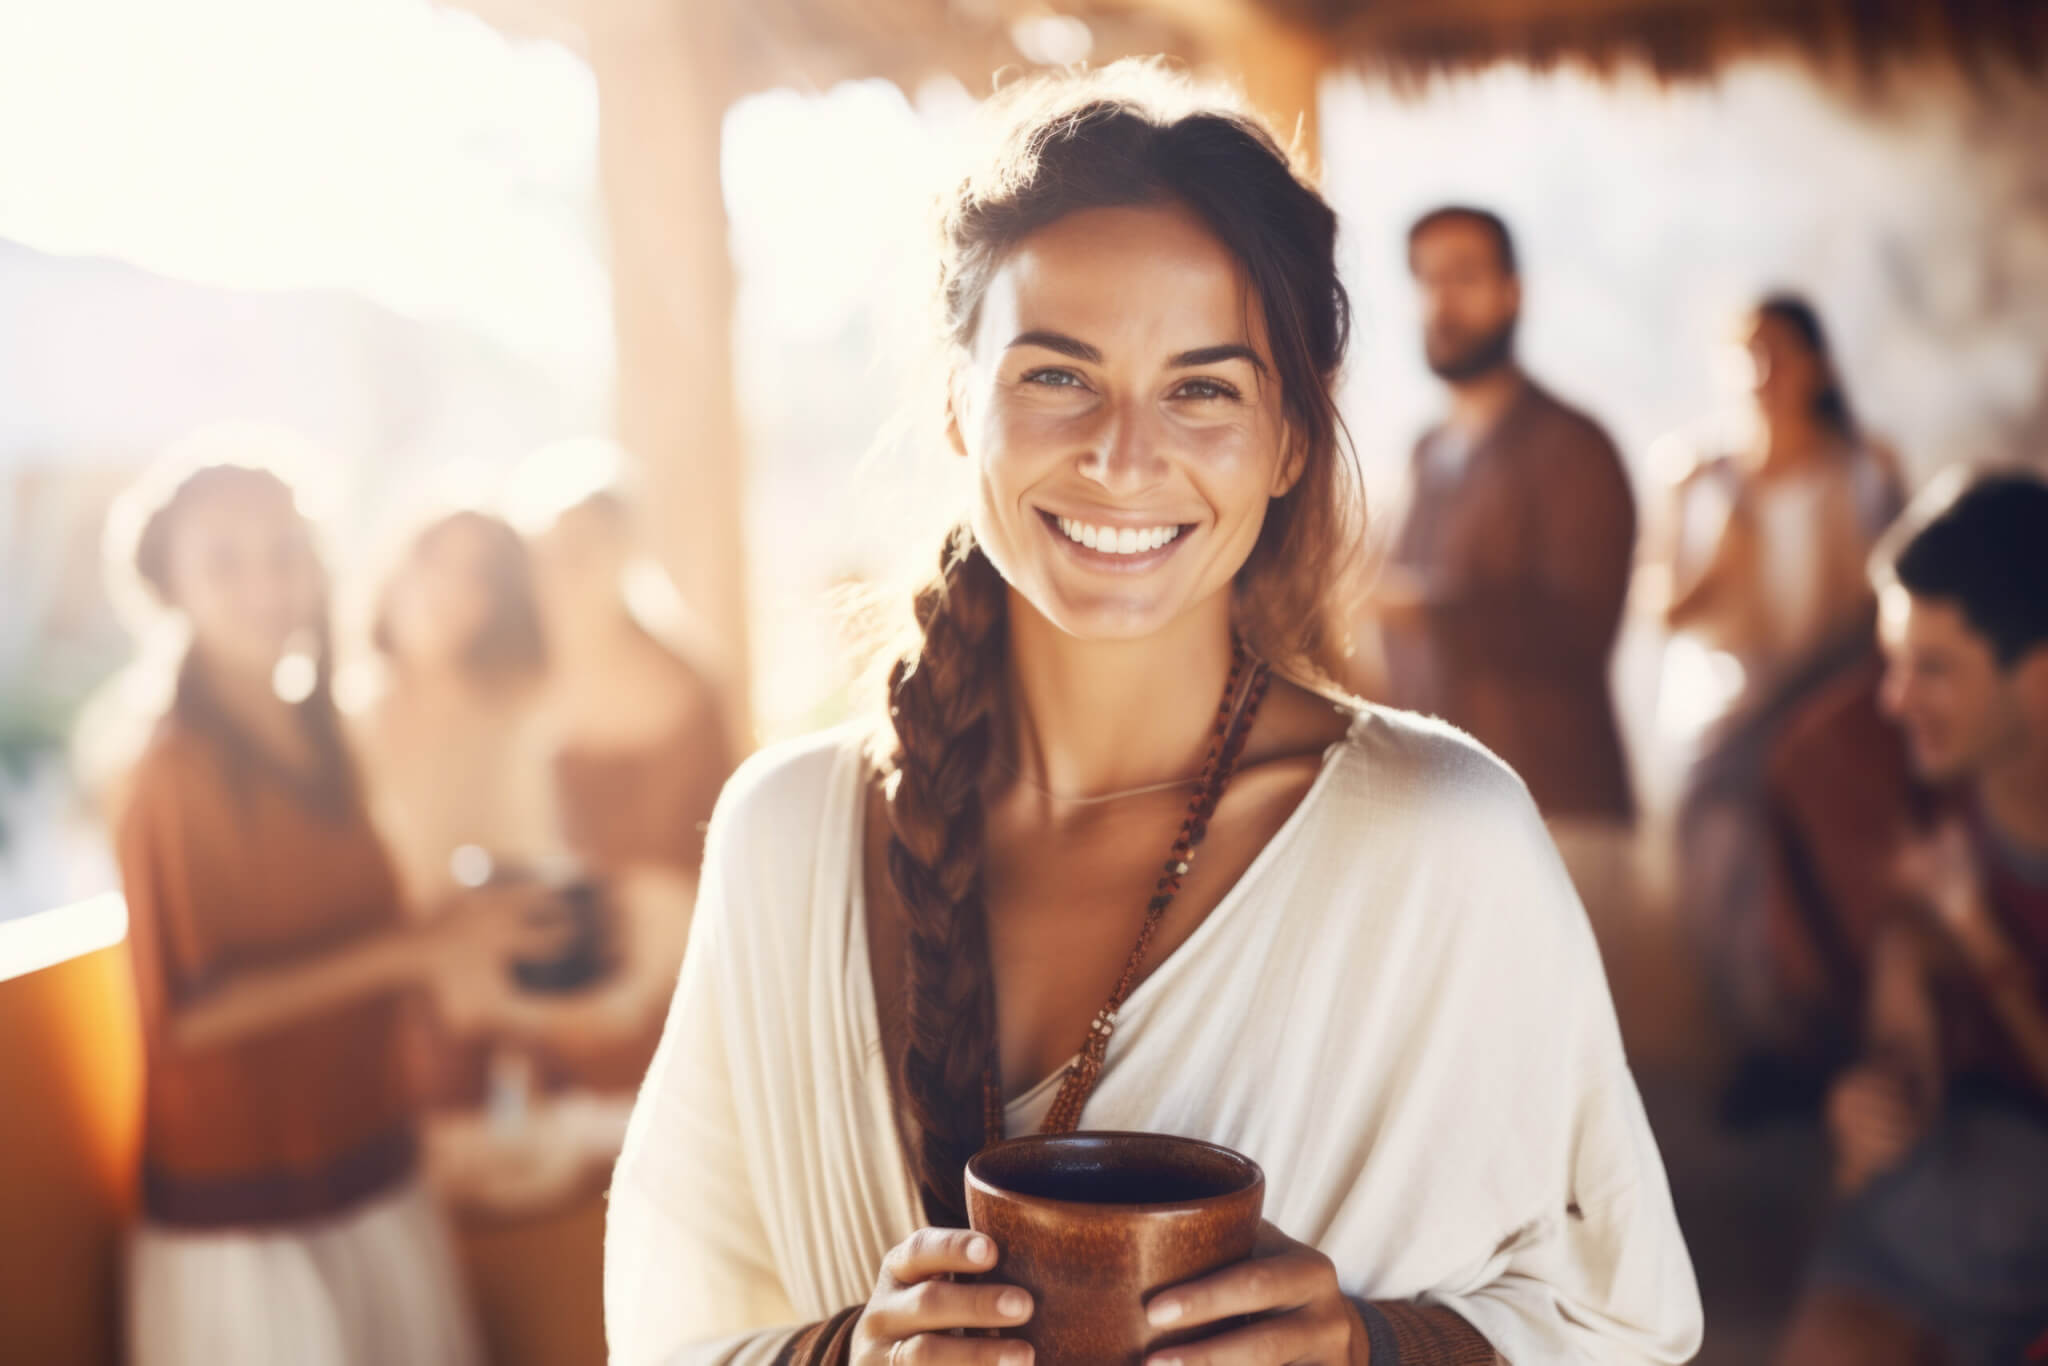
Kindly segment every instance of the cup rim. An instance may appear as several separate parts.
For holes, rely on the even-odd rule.
[[[1245,1199],[1264,1189],[1264,1169],[1252,1158],[1225,1145],[1174,1134],[1128,1130],[1079,1130],[1068,1133],[1025,1135],[989,1144],[967,1161],[964,1175],[968,1188],[1005,1200],[1085,1216],[1089,1211],[1104,1215],[1125,1215],[1135,1212],[1169,1213],[1202,1211]],[[1204,1149],[1245,1170],[1246,1178],[1242,1184],[1217,1194],[1181,1200],[1129,1202],[1077,1201],[1016,1191],[985,1178],[978,1169],[984,1155],[1030,1146],[1047,1146],[1075,1140],[1133,1138]]]

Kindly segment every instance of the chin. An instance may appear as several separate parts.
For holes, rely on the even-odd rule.
[[[1083,606],[1063,606],[1060,610],[1044,614],[1051,623],[1065,634],[1084,641],[1109,642],[1139,640],[1157,634],[1174,619],[1172,613],[1164,613],[1151,608],[1096,603]]]
[[[1966,779],[1974,768],[1966,757],[1920,743],[1910,745],[1911,765],[1917,778],[1923,782],[1935,786],[1944,786]]]
[[[1108,642],[1143,639],[1159,632],[1179,616],[1176,606],[1154,593],[1120,594],[1053,581],[1041,580],[1045,592],[1024,594],[1039,614],[1060,631],[1079,640]]]

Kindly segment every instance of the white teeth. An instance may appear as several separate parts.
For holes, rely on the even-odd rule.
[[[1128,555],[1148,552],[1159,548],[1176,539],[1182,529],[1177,525],[1165,525],[1148,528],[1109,527],[1083,523],[1071,518],[1061,517],[1055,519],[1063,535],[1087,548],[1105,553]]]

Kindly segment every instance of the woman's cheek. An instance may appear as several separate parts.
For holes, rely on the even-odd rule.
[[[1242,419],[1199,424],[1182,424],[1176,440],[1198,482],[1207,486],[1212,501],[1220,505],[1265,499],[1278,455],[1275,442],[1266,438],[1259,423],[1248,416]]]
[[[983,467],[987,481],[998,488],[1021,488],[1039,481],[1063,459],[1085,449],[1090,436],[1087,418],[1074,412],[1063,413],[1046,406],[1019,405],[992,412],[983,427],[978,450],[970,450]]]

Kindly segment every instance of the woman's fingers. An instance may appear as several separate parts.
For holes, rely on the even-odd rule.
[[[1342,1296],[1333,1265],[1325,1255],[1286,1236],[1270,1223],[1262,1223],[1252,1258],[1213,1274],[1160,1293],[1147,1303],[1148,1320],[1156,1329],[1185,1330],[1245,1317],[1253,1321],[1198,1340],[1163,1349],[1148,1358],[1148,1366],[1280,1366],[1349,1362],[1353,1356],[1353,1317]]]
[[[928,1333],[908,1338],[897,1343],[889,1355],[890,1366],[1031,1366],[1033,1354],[1030,1344],[1016,1340],[950,1336]]]
[[[973,1274],[990,1270],[996,1262],[996,1248],[988,1237],[970,1230],[928,1227],[919,1230],[884,1256],[883,1273],[898,1285],[911,1286],[946,1274]]]
[[[964,1284],[941,1280],[929,1280],[897,1290],[868,1312],[875,1332],[882,1337],[893,1339],[957,1329],[997,1329],[1015,1327],[1029,1320],[1032,1310],[1031,1295],[1016,1286],[996,1284]]]
[[[1291,1366],[1296,1363],[1340,1363],[1346,1360],[1348,1339],[1341,1328],[1304,1313],[1288,1313],[1269,1318],[1195,1342],[1164,1348],[1147,1358],[1145,1366]]]
[[[1269,1225],[1262,1229],[1258,1248],[1253,1257],[1205,1277],[1172,1288],[1153,1297],[1147,1304],[1148,1321],[1156,1328],[1188,1328],[1236,1316],[1295,1309],[1338,1292],[1333,1268],[1327,1258],[1279,1234]]]
[[[1013,1328],[1029,1320],[1033,1311],[1032,1297],[1018,1286],[999,1284],[960,1283],[951,1277],[991,1271],[997,1261],[997,1249],[991,1240],[970,1230],[925,1228],[891,1250],[885,1257],[879,1284],[856,1328],[854,1358],[864,1366],[1030,1366],[1033,1354],[1028,1343],[985,1336],[954,1336],[954,1331]]]

